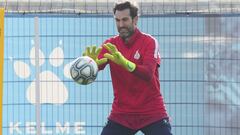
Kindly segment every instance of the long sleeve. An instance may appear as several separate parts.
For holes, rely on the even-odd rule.
[[[146,44],[145,52],[143,57],[143,61],[142,64],[136,64],[136,69],[132,72],[136,75],[140,77],[145,80],[151,80],[153,76],[155,73],[156,68],[158,68],[160,64],[160,57],[158,49],[158,44],[155,38],[154,40],[152,40]]]

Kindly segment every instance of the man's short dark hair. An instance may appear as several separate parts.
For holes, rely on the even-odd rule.
[[[126,9],[130,9],[130,16],[133,18],[137,16],[138,14],[138,9],[137,5],[133,5],[135,4],[128,2],[130,1],[124,1],[126,2],[116,3],[114,8],[113,9],[114,15],[116,13],[116,9],[117,10],[121,11]]]

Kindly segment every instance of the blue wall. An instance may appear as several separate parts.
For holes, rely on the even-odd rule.
[[[40,47],[44,55],[45,62],[40,67],[40,71],[50,71],[59,77],[60,81],[56,83],[62,83],[66,86],[69,96],[67,101],[63,104],[55,104],[47,103],[41,105],[41,119],[45,123],[47,131],[57,134],[56,122],[63,124],[68,122],[71,125],[69,134],[74,135],[74,122],[84,122],[82,131],[87,135],[96,135],[100,133],[107,120],[108,113],[110,112],[113,95],[110,76],[108,67],[99,73],[96,81],[90,85],[84,86],[78,85],[64,75],[64,66],[70,62],[75,58],[81,55],[86,46],[95,44],[100,45],[106,39],[118,33],[115,28],[114,19],[110,16],[96,16],[92,15],[86,16],[54,16],[42,15],[39,20],[40,26]],[[206,105],[208,102],[205,87],[208,82],[206,65],[210,57],[210,53],[205,51],[210,49],[208,42],[202,39],[209,36],[206,30],[206,18],[190,16],[172,17],[144,16],[139,20],[139,29],[156,37],[160,45],[160,51],[162,59],[162,63],[160,68],[161,88],[166,104],[168,112],[172,119],[173,133],[176,135],[202,135],[206,127],[206,119],[203,118],[207,116]],[[29,86],[35,77],[35,67],[31,63],[30,52],[34,44],[34,17],[26,15],[8,15],[5,20],[4,78],[3,127],[4,134],[10,134],[11,127],[10,123],[18,124],[20,132],[23,134],[29,133],[26,123],[31,122],[36,122],[35,113],[35,105],[29,102],[26,97],[26,92]],[[55,67],[49,63],[49,56],[56,47],[61,47],[64,53],[63,62],[60,66]],[[30,67],[30,76],[25,78],[19,77],[14,70],[14,62],[21,61]],[[58,89],[54,89],[54,94],[58,94]],[[19,134],[15,128],[13,134]],[[42,89],[52,89],[48,87]],[[51,81],[46,83],[52,83]]]

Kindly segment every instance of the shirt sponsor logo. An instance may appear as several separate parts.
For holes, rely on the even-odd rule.
[[[140,55],[138,50],[137,50],[134,56],[134,59],[139,60],[140,59]]]

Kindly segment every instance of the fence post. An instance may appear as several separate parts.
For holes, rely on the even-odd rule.
[[[4,55],[4,9],[0,9],[0,134],[2,135],[2,117],[3,113],[2,109],[3,107],[2,108],[3,104],[3,78],[4,74],[3,76]]]

